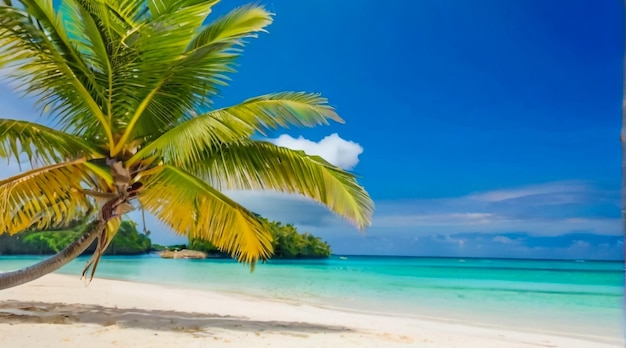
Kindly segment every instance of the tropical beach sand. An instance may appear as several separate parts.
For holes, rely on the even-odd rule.
[[[547,332],[520,332],[505,328],[476,327],[469,323],[458,323],[371,313],[363,313],[205,291],[182,289],[149,284],[101,279],[95,279],[89,286],[74,276],[51,274],[33,282],[0,292],[0,346],[5,347],[205,347],[478,347],[586,347],[619,347],[624,343],[612,342],[594,342],[593,338],[555,336]]]

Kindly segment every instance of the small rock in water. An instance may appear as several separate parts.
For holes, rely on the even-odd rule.
[[[178,251],[172,251],[168,250],[160,252],[159,254],[162,258],[185,259],[207,259],[207,254],[201,251],[191,250],[185,249]]]

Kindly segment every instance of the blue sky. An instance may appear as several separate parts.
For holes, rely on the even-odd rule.
[[[365,0],[325,0],[307,1],[277,0],[261,2],[277,15],[268,33],[250,42],[230,85],[217,102],[218,106],[231,104],[255,95],[284,90],[322,92],[348,123],[317,128],[283,130],[270,135],[278,143],[316,153],[358,174],[377,204],[372,227],[363,234],[316,205],[298,198],[271,194],[233,192],[229,194],[254,210],[276,220],[293,223],[328,240],[336,253],[398,255],[566,258],[623,258],[619,201],[620,179],[620,153],[619,142],[622,60],[622,10],[618,1],[566,0],[483,0],[477,1],[395,0],[384,3]],[[6,85],[0,87],[1,118],[32,118],[28,101],[18,100]],[[151,221],[154,242],[170,243],[177,239]],[[224,0],[216,8],[216,15],[245,2]]]

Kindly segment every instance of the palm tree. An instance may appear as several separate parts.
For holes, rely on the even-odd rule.
[[[361,228],[369,225],[373,208],[372,200],[353,176],[320,158],[251,138],[284,126],[314,126],[341,120],[325,99],[316,94],[287,92],[258,96],[229,107],[213,108],[212,100],[226,83],[246,39],[257,37],[272,20],[272,15],[259,5],[242,6],[206,24],[206,19],[217,0],[16,0],[0,0],[0,67],[26,95],[36,96],[45,124],[0,118],[0,157],[15,161],[27,161],[33,169],[0,182],[0,233],[14,234],[29,229],[57,228],[79,217],[87,217],[88,224],[82,237],[50,259],[25,269],[0,275],[0,289],[24,283],[59,268],[98,240],[97,250],[82,275],[91,268],[91,278],[100,257],[119,228],[122,215],[134,209],[145,209],[178,234],[207,240],[240,261],[251,265],[272,255],[271,234],[257,216],[224,194],[223,190],[270,190],[307,196]]]

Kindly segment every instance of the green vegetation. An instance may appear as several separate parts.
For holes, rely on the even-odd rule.
[[[204,252],[213,257],[231,257],[228,253],[222,252],[209,241],[198,239],[190,239],[188,245],[182,244],[166,246],[151,243],[149,231],[145,235],[137,230],[137,223],[130,221],[123,221],[117,233],[106,251],[104,255],[135,255],[155,251],[191,249]],[[0,235],[0,255],[45,255],[57,253],[74,240],[80,236],[82,225],[75,224],[72,228],[64,230],[40,231],[31,231],[11,236],[7,234]],[[330,246],[320,238],[307,233],[299,233],[295,226],[290,224],[284,225],[279,222],[270,221],[260,218],[271,232],[273,240],[272,245],[275,252],[272,258],[283,259],[316,258],[325,258],[331,255]],[[93,254],[96,246],[94,242],[84,253]]]
[[[7,255],[23,254],[38,255],[42,255],[55,254],[80,236],[81,226],[77,226],[66,230],[42,231],[31,231],[16,235],[11,236],[7,234],[0,235],[0,254]],[[130,221],[123,221],[117,233],[105,253],[108,255],[132,255],[146,253],[152,250],[149,236],[149,232],[145,234],[138,232],[135,223]],[[96,246],[94,242],[85,252],[90,254],[94,252]]]
[[[307,233],[298,233],[297,229],[292,224],[283,225],[279,222],[267,222],[269,223],[273,238],[274,258],[325,258],[331,255],[330,245],[319,238]]]
[[[167,250],[177,251],[185,249],[187,249],[187,245],[185,244],[176,244],[174,245],[170,245],[165,248]]]
[[[151,251],[151,241],[149,237],[150,233],[148,230],[145,234],[138,232],[136,223],[131,221],[123,221],[117,233],[109,246],[105,252],[105,254],[112,255],[129,255],[146,253]]]
[[[320,258],[325,258],[331,256],[331,250],[329,244],[319,238],[307,233],[299,233],[295,226],[289,224],[283,225],[279,222],[269,221],[265,219],[261,219],[271,232],[273,240],[272,245],[274,252],[272,258],[281,259]],[[189,244],[189,249],[201,251],[213,256],[227,256],[219,252],[221,251],[208,241],[197,239],[190,239]]]
[[[163,245],[157,244],[152,244],[151,249],[153,251],[161,251],[168,250],[168,247]]]

